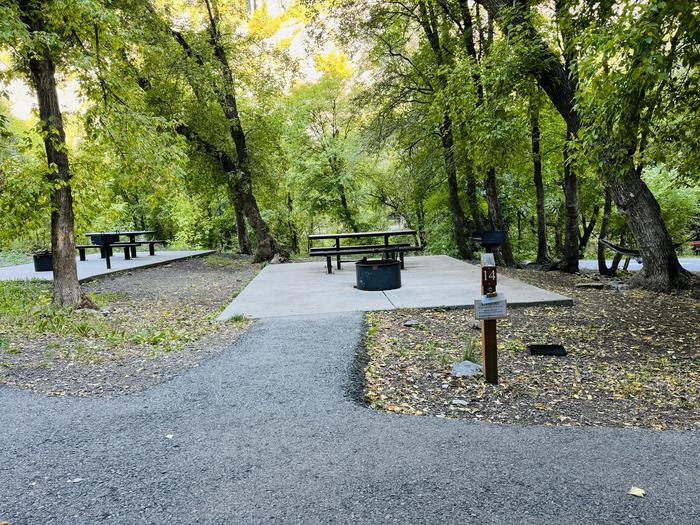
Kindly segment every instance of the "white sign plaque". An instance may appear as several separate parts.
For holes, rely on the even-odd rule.
[[[481,256],[481,266],[486,266],[495,267],[496,265],[494,255],[493,253],[482,253]]]
[[[485,303],[480,300],[475,300],[475,319],[480,320],[496,319],[500,318],[507,317],[507,303],[504,297],[501,300],[491,301]]]
[[[482,305],[485,305],[500,302],[506,302],[505,294],[502,292],[498,292],[490,297],[486,295],[482,295],[481,300]]]

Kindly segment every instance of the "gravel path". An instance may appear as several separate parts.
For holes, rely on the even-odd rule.
[[[51,398],[9,388],[0,388],[0,519],[12,524],[141,523],[458,523],[616,523],[697,523],[700,507],[698,495],[699,434],[616,429],[515,427],[374,412],[356,402],[355,351],[363,333],[360,313],[321,317],[268,319],[259,322],[227,351],[174,379],[138,394],[109,398]],[[646,489],[646,499],[625,494],[632,484]]]

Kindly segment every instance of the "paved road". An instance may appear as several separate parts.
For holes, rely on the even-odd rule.
[[[687,257],[685,258],[680,258],[679,260],[681,264],[686,270],[697,273],[700,273],[700,258],[696,257]],[[597,260],[580,260],[579,265],[581,269],[599,270]],[[642,265],[631,259],[628,270],[632,271],[636,271],[640,270]],[[612,263],[612,259],[607,260],[608,266]],[[624,258],[620,265],[620,269],[624,262]]]
[[[354,353],[362,332],[361,314],[343,314],[323,317],[267,319],[259,322],[229,351],[171,381],[140,394],[118,398],[48,398],[0,388],[0,520],[18,524],[253,523],[477,523],[696,524],[700,509],[698,482],[700,434],[603,429],[520,428],[378,413],[359,405],[352,397]],[[631,484],[647,489],[648,497],[641,500],[625,494]]]

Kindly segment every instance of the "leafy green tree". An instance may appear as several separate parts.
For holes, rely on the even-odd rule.
[[[41,2],[21,1],[7,2],[0,6],[0,43],[13,49],[15,69],[28,80],[36,94],[39,110],[39,130],[43,140],[46,155],[47,167],[44,173],[48,184],[51,206],[51,243],[53,262],[54,303],[65,306],[92,306],[79,284],[76,267],[73,198],[71,184],[72,175],[67,148],[63,117],[59,104],[56,75],[57,67],[70,67],[80,59],[80,41],[76,42],[75,30],[100,14],[102,7],[98,2],[83,2],[78,9],[66,12],[64,3],[59,1]]]
[[[344,226],[355,232],[359,231],[358,206],[359,189],[357,180],[362,154],[360,146],[355,140],[355,132],[360,129],[362,116],[352,102],[351,69],[342,55],[333,54],[317,57],[317,68],[322,74],[321,78],[311,83],[300,84],[294,87],[288,102],[290,113],[287,128],[288,139],[286,143],[290,160],[290,168],[315,213],[324,213],[337,217]]]
[[[658,203],[641,177],[641,170],[634,160],[645,147],[645,129],[656,105],[654,96],[665,84],[662,77],[669,75],[678,56],[675,40],[690,37],[694,26],[694,6],[689,2],[650,2],[641,6],[636,2],[625,2],[613,9],[610,2],[584,4],[597,18],[598,26],[614,28],[602,42],[584,48],[589,50],[589,56],[580,58],[581,74],[571,76],[566,56],[557,56],[546,43],[533,24],[525,1],[515,2],[478,0],[495,18],[500,19],[504,28],[518,37],[512,40],[528,43],[533,53],[528,65],[531,72],[567,123],[569,136],[577,136],[581,128],[583,111],[586,126],[595,131],[587,135],[584,145],[598,149],[599,167],[608,182],[612,196],[625,218],[645,262],[640,277],[646,287],[667,289],[688,284],[688,274],[679,264],[672,241],[661,215]],[[606,92],[599,80],[607,81],[608,91],[617,96],[597,98]],[[579,79],[582,83],[581,92],[582,104],[576,105]],[[601,38],[605,32],[599,29],[586,34]],[[560,13],[572,6],[567,2],[560,2]],[[595,99],[608,103],[595,109]],[[596,67],[586,66],[591,58]],[[595,26],[595,17],[586,21]],[[593,90],[587,86],[591,83],[597,84]],[[593,106],[587,105],[586,100],[593,102]]]

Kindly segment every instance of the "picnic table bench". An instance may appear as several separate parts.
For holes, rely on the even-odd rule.
[[[113,255],[113,248],[123,248],[124,252],[125,260],[131,260],[131,250],[136,248],[141,243],[111,243],[107,244],[75,245],[79,252],[80,261],[86,261],[86,250],[94,248],[100,249],[102,258],[106,259],[106,265],[108,269],[111,269],[111,263],[110,259]]]
[[[309,256],[326,258],[327,273],[332,274],[332,257],[336,258],[337,269],[341,269],[342,262],[354,262],[358,259],[343,259],[344,256],[353,255],[365,255],[379,254],[394,259],[398,256],[401,263],[401,268],[405,269],[405,253],[412,251],[422,251],[423,247],[404,242],[390,243],[391,237],[406,236],[416,237],[417,233],[415,230],[391,230],[384,231],[316,234],[308,236]],[[368,238],[383,238],[383,243],[341,246],[341,239],[366,239]],[[334,246],[313,247],[312,243],[319,240],[334,240]]]

